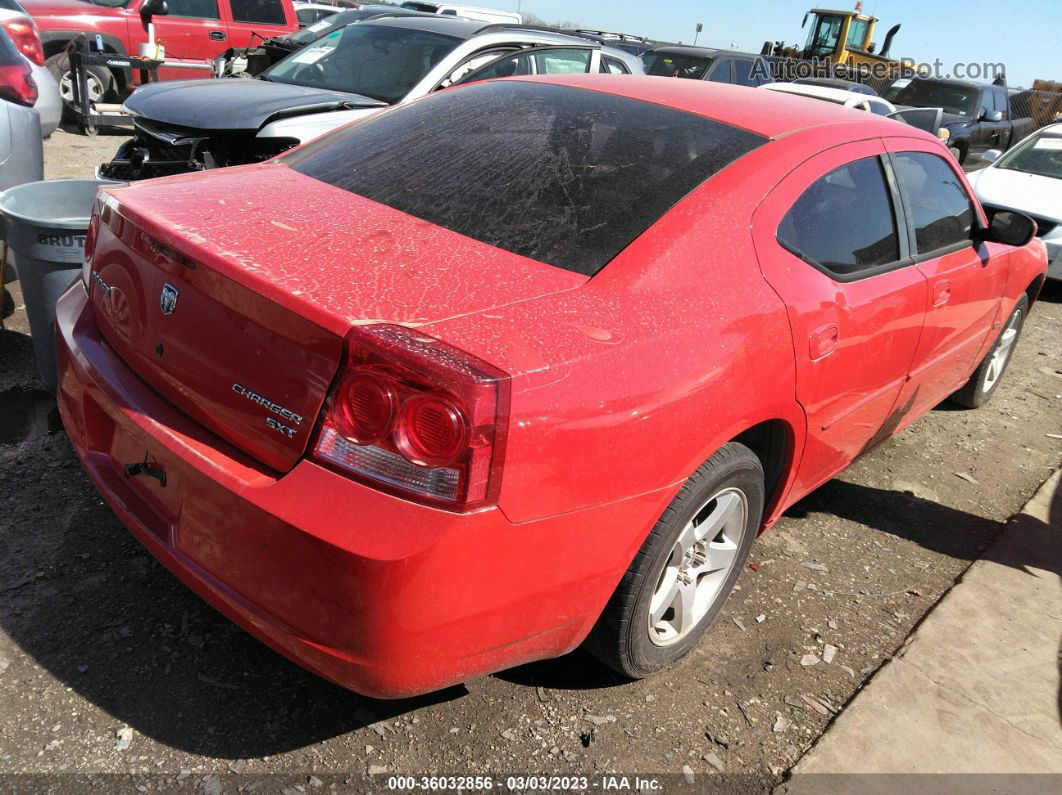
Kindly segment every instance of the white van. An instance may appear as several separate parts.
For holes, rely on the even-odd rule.
[[[523,24],[522,15],[518,13],[476,6],[458,4],[431,2],[415,2],[411,1],[401,3],[401,7],[412,10],[442,15],[455,16],[467,19],[492,23],[502,23]]]

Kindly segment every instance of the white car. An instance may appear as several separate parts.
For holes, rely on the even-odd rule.
[[[478,21],[503,24],[507,23],[516,24],[523,24],[523,18],[520,13],[478,6],[440,2],[402,2],[400,7],[412,10],[447,16],[454,16]]]
[[[990,166],[968,175],[978,197],[989,214],[999,210],[1014,210],[1033,217],[1038,226],[1037,234],[1046,246],[1049,260],[1049,278],[1062,280],[1062,122],[1039,129],[1004,154],[997,150],[988,150],[981,157],[990,162]]]
[[[459,83],[517,75],[576,73],[643,74],[641,61],[632,54],[583,38],[545,29],[479,22],[455,17],[424,15],[379,18],[338,28],[289,55],[253,79],[209,79],[161,82],[141,86],[126,100],[124,108],[134,120],[135,134],[98,173],[107,179],[133,180],[261,161],[393,105],[404,104]]]
[[[781,82],[774,82],[761,85],[762,89],[813,98],[838,104],[873,113],[877,115],[887,116],[897,111],[896,107],[887,101],[876,96],[844,89],[818,85]]]

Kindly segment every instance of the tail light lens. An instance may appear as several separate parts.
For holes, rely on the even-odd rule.
[[[462,513],[488,506],[497,500],[508,420],[510,383],[508,375],[460,350],[402,326],[377,325],[362,328],[350,341],[345,368],[327,401],[314,449],[314,458],[358,479],[395,494]]]
[[[10,65],[0,65],[0,98],[6,99],[19,104],[32,107],[36,103],[38,96],[37,87],[33,79],[29,65],[24,62]]]
[[[97,235],[100,221],[100,217],[98,209],[98,204],[95,204],[90,219],[85,240],[83,259],[83,264],[81,272],[81,276],[83,284],[87,292],[91,293],[91,285],[90,281],[91,269]]]
[[[18,51],[34,63],[42,66],[44,62],[44,55],[41,38],[36,25],[31,19],[13,19],[3,22],[4,27]]]

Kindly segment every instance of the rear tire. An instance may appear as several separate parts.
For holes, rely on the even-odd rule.
[[[1004,324],[993,345],[965,385],[951,396],[952,401],[968,408],[979,408],[989,401],[998,387],[1011,361],[1029,310],[1028,296],[1023,295]]]
[[[744,566],[760,525],[764,502],[764,475],[760,461],[750,449],[739,443],[728,443],[695,471],[657,522],[640,549],[586,641],[586,648],[606,665],[631,678],[643,678],[675,662],[691,651],[721,611]]]

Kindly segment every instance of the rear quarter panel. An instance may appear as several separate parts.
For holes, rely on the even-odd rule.
[[[718,448],[750,426],[769,419],[783,419],[791,429],[793,450],[803,447],[803,415],[795,401],[794,354],[784,306],[761,276],[752,243],[750,221],[752,209],[772,183],[775,172],[770,143],[728,167],[685,198],[581,289],[423,328],[426,333],[445,339],[512,374],[512,403],[500,505],[510,520],[522,522],[659,491],[671,492]],[[656,515],[640,531],[647,533]]]

